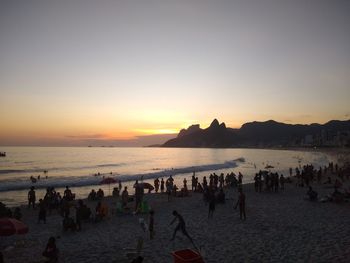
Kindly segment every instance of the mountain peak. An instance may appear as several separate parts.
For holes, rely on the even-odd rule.
[[[220,125],[218,120],[216,119],[214,119],[210,125],[210,127],[219,127]]]

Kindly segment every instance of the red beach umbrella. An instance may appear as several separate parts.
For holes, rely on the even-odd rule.
[[[16,234],[24,234],[28,233],[29,228],[22,222],[13,218],[0,218],[0,236],[8,236]]]
[[[118,183],[117,182],[114,178],[110,177],[106,177],[108,178],[104,178],[100,183],[101,184],[108,184],[109,188],[109,195],[110,193],[110,184]]]

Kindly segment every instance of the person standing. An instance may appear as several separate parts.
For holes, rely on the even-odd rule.
[[[183,188],[187,190],[187,182],[186,178],[184,178],[183,183]]]
[[[195,173],[194,171],[191,179],[191,190],[194,191],[196,183]]]
[[[35,207],[36,195],[35,193],[34,186],[32,186],[29,191],[28,194],[28,208],[30,208],[31,204],[34,210]]]
[[[245,203],[245,196],[242,189],[240,189],[239,192],[238,200],[235,206],[235,210],[239,204],[240,215],[240,219],[242,219],[246,220]]]
[[[160,190],[161,188],[161,193],[165,192],[164,191],[164,181],[162,177],[161,180],[161,185]]]
[[[127,190],[127,186],[125,186],[121,196],[122,198],[122,208],[125,209],[127,205],[129,197],[128,191]]]
[[[159,184],[160,182],[158,178],[157,177],[154,181],[155,192],[158,193],[159,188]]]

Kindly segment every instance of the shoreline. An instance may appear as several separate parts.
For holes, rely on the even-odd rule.
[[[232,207],[237,200],[237,188],[226,188],[226,204],[217,204],[213,219],[208,219],[208,206],[203,201],[202,194],[192,192],[190,197],[173,197],[169,203],[166,194],[145,194],[145,198],[155,212],[155,238],[150,241],[148,232],[143,232],[139,222],[140,217],[148,223],[148,214],[115,214],[116,202],[116,197],[107,197],[103,200],[110,205],[110,215],[100,223],[83,223],[81,232],[62,232],[61,223],[62,217],[55,212],[47,216],[47,224],[36,224],[38,210],[34,211],[23,206],[23,221],[29,225],[30,231],[26,236],[8,237],[7,244],[23,238],[25,244],[17,248],[4,252],[5,262],[19,263],[28,258],[40,260],[43,248],[49,236],[58,236],[57,245],[60,250],[60,262],[131,262],[125,258],[124,247],[135,247],[137,238],[141,236],[144,241],[144,247],[141,254],[145,257],[144,263],[161,263],[172,262],[171,252],[176,250],[194,247],[180,232],[174,242],[169,240],[176,225],[168,226],[173,217],[171,213],[175,209],[183,216],[187,226],[188,233],[192,236],[197,247],[201,249],[202,255],[206,263],[231,263],[233,258],[238,262],[311,262],[346,262],[350,255],[350,241],[348,221],[350,214],[349,203],[342,204],[313,202],[304,200],[307,187],[296,187],[294,179],[292,184],[287,182],[285,191],[256,193],[252,183],[244,184],[243,187],[247,202],[247,221],[239,220],[239,212]],[[322,184],[314,182],[312,187],[322,196],[330,193],[334,190]],[[84,203],[93,210],[97,202],[84,199]],[[128,204],[133,209],[134,201]],[[345,184],[350,187],[350,180]],[[74,209],[70,212],[75,215]]]
[[[23,188],[23,190],[19,190],[5,191],[1,192],[2,196],[2,201],[9,206],[14,207],[18,204],[26,202],[26,197],[28,188]],[[252,181],[252,177],[257,170],[249,168],[253,164],[246,160],[244,163],[239,163],[238,167],[232,168],[223,168],[216,171],[218,173],[222,172],[235,171],[236,173],[239,171],[243,172],[243,174],[248,175],[244,178],[250,178],[250,182]],[[107,195],[108,191],[108,185],[90,184],[79,186],[72,185],[68,182],[63,184],[70,186],[73,190],[77,192],[79,197],[82,197],[82,194],[86,196],[91,189],[95,189],[102,188]],[[346,151],[347,152],[329,151],[325,152],[317,150],[312,150],[313,153],[322,153],[330,156],[329,160],[338,160],[339,162],[339,157],[343,155],[348,161],[350,154]],[[188,177],[192,174],[188,170],[187,172],[175,175],[174,179],[179,182],[176,182],[181,184],[181,178]],[[135,178],[127,180],[126,179],[122,180],[123,184],[124,185],[128,186],[132,193],[131,185],[133,185]],[[36,188],[37,193],[40,195],[44,195],[45,190],[48,185],[40,188]],[[277,162],[277,166],[272,170],[281,172],[283,168]],[[198,171],[195,173],[202,177],[208,173],[210,173],[207,171],[198,172]],[[25,201],[20,201],[18,197],[13,200],[12,201],[11,196],[15,194],[21,196],[20,199]],[[56,191],[60,191],[62,193],[65,187],[61,186],[62,187],[55,187]],[[153,178],[145,178],[144,181],[148,182],[153,184]],[[159,178],[168,176],[170,174],[163,174],[158,176]],[[257,169],[264,169],[262,165],[257,163],[258,165]],[[116,184],[111,184],[110,187],[112,189],[118,185]],[[119,180],[118,175],[111,175],[118,180]],[[275,153],[278,153],[279,149],[276,149]],[[106,178],[110,176],[109,174],[106,174]],[[270,161],[274,162],[274,159],[270,159]],[[304,152],[310,152],[309,150]],[[102,180],[102,177],[99,179]],[[295,166],[298,164],[294,164]]]

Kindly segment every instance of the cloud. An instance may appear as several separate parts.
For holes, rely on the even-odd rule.
[[[83,145],[100,146],[109,146],[130,147],[137,147],[153,145],[157,145],[165,143],[168,140],[176,137],[178,135],[174,134],[157,134],[155,135],[146,135],[138,136],[132,139],[105,139],[101,138],[85,139],[81,140],[81,144]]]

